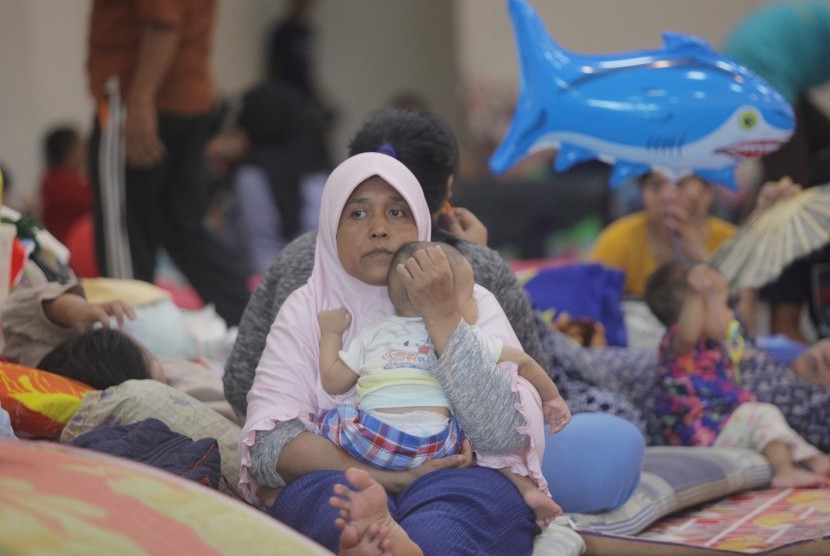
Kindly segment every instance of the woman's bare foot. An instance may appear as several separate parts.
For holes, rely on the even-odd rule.
[[[382,527],[377,524],[371,524],[361,536],[355,526],[346,524],[343,528],[340,539],[340,554],[368,556],[384,556],[392,554],[392,548],[391,541],[386,538],[390,530],[387,526]]]
[[[534,489],[523,492],[523,498],[526,503],[534,513],[536,519],[536,523],[541,529],[545,529],[552,521],[555,518],[563,513],[561,507],[555,503],[553,499],[543,493],[534,486]]]
[[[373,556],[392,553],[404,556],[422,556],[423,552],[392,517],[388,510],[387,494],[383,486],[373,480],[366,471],[354,468],[346,469],[346,478],[351,487],[338,483],[333,488],[335,496],[330,498],[330,505],[340,511],[340,517],[336,519],[335,525],[343,531],[340,538],[340,554],[350,556]]]
[[[779,471],[774,474],[772,478],[772,487],[779,488],[792,487],[796,488],[825,487],[830,486],[830,477],[825,476],[808,470],[793,467],[788,469]]]

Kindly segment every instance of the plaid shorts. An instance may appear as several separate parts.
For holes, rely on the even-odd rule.
[[[419,436],[406,433],[389,425],[367,413],[349,405],[340,405],[319,415],[315,424],[314,432],[332,441],[354,457],[379,468],[390,470],[403,470],[417,467],[432,459],[459,453],[464,437],[460,427],[455,419],[450,418],[446,428],[438,434],[427,436]]]

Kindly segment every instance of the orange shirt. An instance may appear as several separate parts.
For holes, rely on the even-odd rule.
[[[104,85],[110,76],[118,75],[122,99],[129,89],[130,79],[137,63],[142,29],[145,24],[153,23],[176,27],[180,33],[179,45],[166,77],[158,91],[156,107],[161,112],[188,115],[204,114],[212,109],[214,104],[210,56],[212,35],[216,12],[216,0],[94,0],[90,22],[87,68],[91,93],[98,102],[103,98]]]
[[[593,251],[589,257],[590,260],[604,263],[612,267],[626,271],[626,280],[624,290],[625,295],[640,296],[644,294],[646,281],[658,265],[648,244],[648,218],[645,212],[638,212],[626,216],[612,223],[602,231],[596,240]],[[715,217],[709,217],[707,221],[708,232],[706,242],[707,252],[712,253],[734,234],[737,229],[731,224]]]

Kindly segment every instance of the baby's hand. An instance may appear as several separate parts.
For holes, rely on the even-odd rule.
[[[124,327],[125,319],[134,320],[136,319],[136,314],[133,308],[130,304],[123,300],[118,299],[118,300],[111,301],[94,305],[99,311],[103,311],[108,317],[115,317],[117,324],[119,328]]]
[[[126,302],[122,300],[115,300],[109,302],[94,304],[85,303],[73,304],[67,308],[65,312],[66,318],[70,326],[75,329],[81,331],[87,331],[97,324],[105,328],[110,328],[110,317],[115,317],[119,329],[123,326],[125,319],[134,320],[136,315],[132,307]]]
[[[322,311],[318,314],[318,321],[321,330],[321,334],[332,333],[342,335],[349,327],[351,320],[351,314],[343,307],[337,309]]]
[[[549,426],[550,433],[553,434],[563,429],[571,421],[571,413],[564,399],[560,395],[543,402],[543,412],[545,421]]]
[[[712,277],[712,273],[710,267],[705,264],[696,264],[688,273],[687,281],[690,288],[697,293],[705,293],[713,286]]]

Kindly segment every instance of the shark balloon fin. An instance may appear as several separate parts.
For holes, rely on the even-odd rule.
[[[735,166],[729,166],[719,169],[699,169],[695,171],[695,174],[708,182],[715,183],[722,185],[733,191],[738,191],[738,184],[735,175]]]
[[[611,175],[609,179],[610,185],[614,188],[618,187],[627,180],[641,176],[649,173],[652,169],[651,165],[647,164],[626,162],[627,161],[617,161],[614,165]]]
[[[689,49],[698,50],[707,54],[713,54],[715,53],[710,44],[700,37],[692,36],[680,33],[668,31],[664,31],[662,34],[666,51],[673,51]]]
[[[566,143],[561,145],[556,157],[554,169],[558,172],[563,172],[580,163],[597,158],[597,153],[593,150]]]
[[[568,54],[552,39],[539,16],[531,6],[520,0],[509,0],[509,11],[515,32],[520,66],[520,78],[519,95],[514,117],[507,134],[489,161],[492,171],[497,174],[505,172],[530,152],[539,130],[546,127],[549,115],[545,106],[545,99],[535,93],[542,90],[549,94],[555,94],[567,86],[567,74],[574,71]]]

